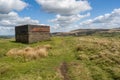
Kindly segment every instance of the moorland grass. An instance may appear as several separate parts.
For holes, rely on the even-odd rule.
[[[120,80],[120,40],[119,38],[109,37],[89,36],[76,37],[72,37],[68,36],[69,37],[52,37],[50,41],[44,41],[31,44],[26,44],[18,43],[14,42],[14,39],[0,39],[0,80],[64,80],[64,74],[63,76],[61,72],[65,72],[64,71],[60,71],[60,68],[62,63],[66,63],[67,64],[67,68],[65,68],[65,69],[67,76],[71,80]],[[39,58],[34,60],[25,61],[23,57],[14,57],[6,56],[6,53],[10,50],[14,48],[23,49],[27,47],[31,47],[34,48],[38,46],[48,45],[46,44],[48,44],[52,46],[52,47],[53,48],[48,51],[48,56],[43,58]]]

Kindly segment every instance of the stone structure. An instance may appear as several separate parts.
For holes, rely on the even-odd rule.
[[[16,42],[29,43],[31,43],[45,40],[49,40],[50,38],[50,26],[40,25],[24,25],[20,26],[16,26],[15,28],[15,32]]]

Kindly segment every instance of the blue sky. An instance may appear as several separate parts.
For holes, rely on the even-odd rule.
[[[92,18],[96,17],[100,15],[101,15],[112,12],[115,8],[116,9],[120,8],[120,0],[89,0],[90,3],[93,9],[90,11],[91,13]]]
[[[120,26],[120,0],[0,0],[0,35],[14,35],[14,27],[18,25],[29,24],[38,24],[50,25],[51,27],[51,32],[63,32],[72,30],[76,29],[85,28],[113,28],[120,27],[119,24]]]

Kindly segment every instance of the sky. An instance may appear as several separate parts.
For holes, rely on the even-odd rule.
[[[108,29],[120,27],[120,0],[0,0],[0,35],[14,35],[15,33],[15,26],[28,24],[45,25],[49,25],[51,29],[51,32],[66,32],[77,29]]]

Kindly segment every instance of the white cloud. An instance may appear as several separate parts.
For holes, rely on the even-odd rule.
[[[20,25],[23,24],[21,25],[26,24],[39,24],[39,21],[35,20],[33,20],[29,17],[23,17],[23,18],[19,16],[16,12],[10,12],[7,14],[0,14],[0,26],[8,27],[12,27],[16,25]]]
[[[19,14],[13,11],[20,11],[24,9],[24,8],[28,6],[28,4],[22,0],[0,0],[0,35],[4,35],[2,34],[6,35],[9,34],[7,35],[12,34],[14,34],[14,27],[18,25],[31,24],[39,24],[39,21],[38,20],[34,20],[29,17],[21,17],[18,15]]]
[[[19,11],[24,9],[28,4],[21,0],[0,0],[0,13],[9,13],[11,11],[15,10]]]
[[[50,13],[54,13],[56,14],[56,18],[49,21],[53,22],[55,27],[52,27],[56,29],[61,27],[64,28],[62,27],[67,27],[78,21],[83,18],[90,16],[90,13],[81,15],[79,14],[81,13],[92,9],[90,5],[87,0],[35,0],[39,3],[37,4],[40,4],[45,11]]]
[[[62,27],[67,27],[73,23],[83,18],[90,16],[90,13],[84,15],[80,15],[80,14],[65,16],[59,15],[57,15],[55,19],[54,19],[50,21],[57,24],[57,26]]]
[[[11,30],[14,30],[13,27],[17,26],[17,25],[24,25],[24,24],[39,24],[39,21],[38,20],[32,20],[30,17],[20,17],[16,12],[10,12],[6,14],[0,14],[0,34],[12,33],[11,34],[14,34],[14,31],[11,31]],[[11,31],[11,32],[10,31]]]
[[[0,25],[0,35],[14,35],[15,31],[14,32],[14,27],[1,27]]]
[[[111,28],[120,27],[120,7],[119,9],[115,9],[110,13],[105,14],[97,17],[93,19],[90,19],[80,23],[79,27],[86,28]]]
[[[91,8],[88,2],[89,1],[77,0],[79,1],[75,0],[36,0],[42,7],[44,10],[48,12],[61,14],[65,15],[65,14],[69,15],[73,14],[77,14],[84,11],[92,9]]]

